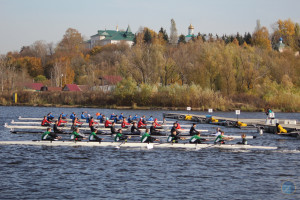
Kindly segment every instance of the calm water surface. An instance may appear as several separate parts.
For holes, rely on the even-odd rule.
[[[74,147],[12,146],[0,145],[0,199],[300,199],[299,189],[300,185],[300,140],[269,134],[265,134],[253,140],[247,140],[252,145],[278,146],[279,150],[258,151],[205,149],[197,150],[155,149],[124,148]],[[137,114],[148,116],[152,115],[161,120],[163,111],[142,111],[98,109],[17,107],[0,107],[0,140],[26,140],[39,139],[41,135],[31,134],[12,134],[3,127],[4,123],[8,123],[12,120],[17,120],[18,116],[29,117],[40,117],[51,111],[57,116],[60,112],[70,114],[73,110],[78,115],[83,111],[87,111],[94,116],[97,111],[109,115],[113,112],[119,115],[122,111],[125,116]],[[221,127],[225,132],[234,135],[244,132],[250,135],[257,135],[256,131],[250,130],[246,131]],[[277,118],[300,119],[300,113],[276,113]],[[241,118],[265,118],[264,113],[241,113]],[[206,129],[212,132],[216,127],[209,125],[198,125],[197,128]],[[235,117],[234,113],[224,113],[220,112],[213,115],[228,117]],[[285,187],[287,183],[291,183],[296,187],[295,191]],[[202,112],[190,112],[200,114],[207,114]],[[110,142],[111,138],[108,137],[104,139]]]

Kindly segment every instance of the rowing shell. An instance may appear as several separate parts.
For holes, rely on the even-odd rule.
[[[45,130],[50,127],[51,128],[53,127],[47,126],[24,126],[8,125],[6,122],[4,126],[5,128],[14,129],[26,129],[33,130],[31,129],[38,130]],[[100,127],[96,126],[93,126],[99,130],[106,131],[110,130],[110,128]],[[64,127],[59,127],[59,129],[66,130],[70,130],[71,126],[67,127],[62,126]],[[77,127],[81,130],[90,130],[90,128],[88,127]],[[180,129],[179,132],[187,132],[190,130],[186,129]],[[122,128],[122,130],[126,131],[130,131],[131,128],[130,127],[128,128]],[[208,130],[198,130],[201,132],[208,132]],[[168,130],[166,129],[161,129],[164,130]],[[141,130],[143,130],[142,128]]]
[[[19,141],[0,141],[0,145],[21,145],[54,146],[86,146],[109,147],[127,147],[150,148],[182,148],[195,149],[210,148],[233,149],[253,149],[272,150],[277,149],[277,147],[267,146],[257,146],[247,145],[227,144],[216,144],[218,145],[210,144],[201,144],[179,143],[149,143],[151,144],[145,143],[140,143],[130,142],[126,143],[118,142],[92,142],[80,141],[78,142],[70,141]]]

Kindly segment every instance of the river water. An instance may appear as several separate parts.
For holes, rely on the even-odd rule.
[[[297,139],[265,133],[261,137],[253,130],[244,130],[220,127],[228,134],[238,135],[242,132],[251,135],[255,135],[259,137],[247,142],[253,145],[278,146],[279,150],[222,150],[209,148],[198,150],[170,149],[148,149],[100,147],[72,147],[18,146],[0,145],[0,199],[300,199],[300,161],[300,141]],[[74,111],[79,115],[82,111],[86,111],[94,116],[97,111],[109,115],[113,112],[117,114],[123,112],[125,116],[137,114],[156,117],[161,121],[163,111],[125,110],[77,108],[27,107],[0,107],[0,140],[27,140],[40,139],[40,135],[34,134],[12,134],[2,126],[12,120],[17,121],[18,116],[27,117],[41,117],[51,111],[57,116],[61,112],[69,114]],[[276,113],[276,118],[300,119],[300,113]],[[241,113],[241,118],[265,118],[264,113]],[[213,133],[216,127],[211,125],[198,125],[197,129],[206,129]],[[214,116],[235,117],[234,113],[214,112]],[[200,114],[207,113],[194,111],[189,113]],[[111,141],[108,136],[104,141]],[[175,111],[185,113],[188,111]]]

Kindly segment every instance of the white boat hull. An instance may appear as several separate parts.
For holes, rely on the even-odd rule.
[[[272,150],[277,149],[277,147],[263,146],[240,145],[222,144],[223,145],[216,144],[218,145],[210,144],[201,144],[179,143],[174,143],[176,144],[168,143],[139,143],[129,142],[125,143],[119,142],[93,142],[79,141],[77,142],[71,141],[20,141],[0,141],[0,145],[26,145],[49,146],[86,146],[109,147],[127,147],[150,148],[183,148],[194,149],[211,148],[234,149],[253,149]]]

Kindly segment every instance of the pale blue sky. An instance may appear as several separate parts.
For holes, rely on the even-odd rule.
[[[190,0],[186,1],[168,0],[66,0],[0,0],[0,54],[4,54],[8,51],[16,50],[19,51],[22,46],[32,44],[38,40],[43,40],[47,42],[52,42],[55,44],[61,40],[66,30],[70,27],[76,29],[87,39],[101,29],[115,29],[116,25],[121,29],[126,29],[129,23],[133,32],[138,31],[139,27],[148,27],[156,31],[163,27],[169,32],[171,17],[175,20],[179,34],[187,34],[187,28],[191,22],[195,28],[195,33],[232,34],[250,32],[252,33],[255,27],[257,19],[260,19],[262,25],[267,27],[271,33],[272,30],[271,25],[275,23],[278,19],[286,19],[290,18],[295,22],[300,23],[300,0],[204,0]]]

